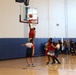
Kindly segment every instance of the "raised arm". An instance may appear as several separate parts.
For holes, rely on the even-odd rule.
[[[31,26],[29,22],[29,29],[31,29]]]
[[[22,44],[22,46],[27,46],[24,44]]]
[[[36,31],[34,31],[34,38],[33,36],[34,40],[33,38],[33,43],[35,43]]]

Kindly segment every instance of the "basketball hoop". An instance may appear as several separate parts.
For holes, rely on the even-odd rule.
[[[29,18],[28,23],[32,23],[32,19],[30,19]]]
[[[20,5],[20,9],[19,22],[22,23],[30,23],[36,25],[38,24],[38,22],[37,9],[35,8],[29,7],[23,6],[25,5]],[[28,12],[29,10],[30,12],[31,13]],[[35,14],[34,12],[35,10]],[[26,14],[26,12],[27,12],[27,13]]]
[[[31,19],[27,20],[27,23],[36,24],[38,24],[38,18],[36,19]]]
[[[21,19],[21,15],[19,15],[19,22],[23,23],[27,23],[38,24],[38,18],[36,19],[30,19],[26,21],[22,21]]]

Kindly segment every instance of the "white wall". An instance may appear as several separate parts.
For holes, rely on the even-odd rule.
[[[68,37],[76,37],[76,0],[68,0]]]
[[[64,37],[65,35],[65,22],[64,18],[65,20],[64,13],[64,0],[49,0],[49,22],[50,28],[49,26],[50,32],[50,36],[57,38],[60,37]],[[59,24],[59,26],[56,25]]]
[[[76,14],[75,16],[76,10],[75,11],[76,7],[76,0],[30,0],[30,5],[28,6],[33,7],[34,7],[38,9],[39,24],[35,26],[36,28],[36,37],[39,38],[43,38],[54,37],[56,38],[61,37],[59,38],[68,37],[76,37],[76,28],[75,30],[76,26]],[[1,0],[0,5],[0,38],[21,38],[28,37],[28,26],[27,24],[23,24],[19,22],[20,7],[20,3],[16,3],[15,0]],[[56,25],[58,24],[59,26]]]
[[[24,37],[24,26],[20,23],[19,22],[19,11],[20,9],[19,4],[18,4],[13,0],[4,0],[6,1],[2,0],[0,2],[0,38],[14,38],[18,37],[16,38]]]

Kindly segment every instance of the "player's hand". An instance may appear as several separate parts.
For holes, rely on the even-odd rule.
[[[22,46],[25,46],[23,43]]]
[[[34,56],[34,53],[32,53],[32,56]]]

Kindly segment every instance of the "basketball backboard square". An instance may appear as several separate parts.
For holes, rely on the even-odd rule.
[[[38,24],[38,20],[37,9],[32,7],[27,7],[23,5],[20,5],[20,12],[19,21],[23,23],[28,23],[28,20],[31,19],[32,20],[31,24],[32,23]],[[32,17],[30,19],[29,15],[32,14]]]

